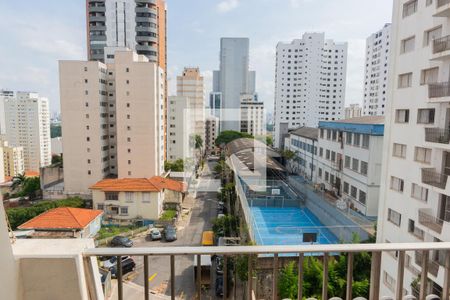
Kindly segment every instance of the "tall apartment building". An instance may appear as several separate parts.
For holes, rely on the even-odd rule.
[[[205,141],[205,145],[206,153],[209,154],[215,154],[216,147],[215,144],[215,140],[216,140],[219,133],[219,118],[215,116],[208,116],[206,119],[205,126],[206,132]]]
[[[362,113],[362,108],[358,105],[360,104],[351,104],[347,107],[345,107],[345,119],[353,118],[357,117],[361,117]]]
[[[149,62],[147,58],[132,51],[116,51],[114,63],[106,64],[95,61],[63,61],[59,62],[62,125],[63,129],[64,181],[66,194],[75,194],[90,195],[89,186],[107,177],[132,178],[148,178],[163,173],[164,147],[164,100],[165,82],[163,70],[155,63]]]
[[[377,236],[378,242],[429,242],[450,241],[450,186],[448,179],[450,172],[450,136],[449,131],[450,109],[449,69],[450,63],[450,6],[449,1],[432,1],[403,0],[394,1],[389,74],[388,99],[386,114],[386,127],[383,162],[382,181]],[[418,292],[414,287],[421,286],[426,292],[440,295],[444,282],[444,253],[432,251],[426,253],[410,251],[405,254],[405,279],[403,283],[403,290],[417,296]],[[382,295],[393,295],[395,292],[398,257],[383,254],[381,266],[382,270]],[[419,276],[422,269],[422,261],[428,265],[428,277]]]
[[[166,69],[166,5],[165,0],[86,0],[87,43],[88,57],[89,60],[95,60],[103,62],[114,57],[114,50],[111,52],[110,48],[128,48],[135,51],[139,54],[145,55],[150,61],[155,62],[165,71]]]
[[[195,122],[195,126],[194,130],[195,134],[199,134],[204,142],[205,140],[205,115],[204,84],[203,78],[200,74],[199,68],[184,68],[182,75],[177,77],[177,96],[182,96],[189,97],[193,102],[194,106],[193,106]]]
[[[241,95],[240,116],[240,132],[247,133],[254,136],[261,136],[266,134],[265,126],[265,117],[264,102],[258,100],[257,94],[253,94],[247,95],[243,94],[245,95]]]
[[[363,115],[384,115],[386,106],[388,83],[388,76],[390,48],[391,28],[391,24],[385,24],[383,28],[369,36],[366,40],[365,78],[364,79],[364,96]]]
[[[6,122],[5,107],[5,103],[6,99],[13,98],[14,96],[14,92],[9,90],[0,90],[0,137],[5,135],[6,133]]]
[[[221,38],[220,45],[220,70],[213,72],[213,93],[221,93],[221,109],[224,109],[221,115],[221,130],[231,130],[240,131],[239,115],[236,111],[240,109],[240,98],[242,94],[255,94],[255,81],[256,73],[249,70],[249,38]]]
[[[283,148],[284,137],[290,129],[294,129],[300,126],[317,127],[319,121],[329,121],[342,119],[344,110],[347,62],[347,43],[336,43],[332,40],[325,40],[325,33],[305,33],[301,39],[296,39],[289,43],[278,43],[276,55],[275,88],[275,126],[274,147]]]
[[[8,142],[4,141],[3,144],[0,144],[0,147],[3,151],[3,155],[0,159],[3,158],[4,175],[8,177],[12,177],[16,176],[20,174],[24,174],[25,172],[24,154],[23,147],[14,147],[9,145]]]
[[[13,96],[9,96],[4,99],[6,127],[6,140],[12,147],[23,147],[25,169],[28,171],[39,171],[40,168],[51,164],[50,122],[49,107],[48,98],[40,97],[38,93],[26,92],[18,92]]]
[[[185,96],[170,96],[168,104],[168,121],[167,144],[167,160],[173,160],[190,158],[194,158],[194,147],[193,143],[196,132],[196,123],[195,112],[197,101],[193,98]]]

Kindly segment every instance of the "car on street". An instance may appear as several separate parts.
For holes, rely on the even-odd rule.
[[[149,236],[150,240],[154,241],[156,240],[160,240],[162,237],[160,230],[156,228],[152,228],[150,231]]]
[[[128,257],[124,260],[122,260],[122,275],[126,274],[135,270],[136,266],[136,264],[134,260],[130,257]],[[110,268],[111,276],[111,277],[116,278],[117,278],[117,265],[114,266]]]
[[[223,276],[217,276],[215,283],[215,292],[216,296],[221,297],[223,297]]]
[[[106,260],[103,262],[103,266],[104,268],[109,270],[117,264],[117,256],[112,256],[110,259]],[[121,256],[122,262],[127,259],[131,257],[127,256]]]
[[[164,230],[164,235],[165,239],[167,242],[171,242],[177,240],[176,228],[172,225],[167,225]]]
[[[126,237],[120,236],[115,236],[111,241],[110,243],[111,247],[126,247],[128,248],[133,246],[133,241]]]

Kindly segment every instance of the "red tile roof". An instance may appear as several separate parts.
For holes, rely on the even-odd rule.
[[[134,178],[112,179],[105,179],[98,182],[90,187],[90,189],[99,190],[106,192],[127,192],[125,191],[134,192],[159,192],[163,190],[163,189],[167,189],[178,192],[186,192],[187,188],[186,184],[172,179],[164,178],[160,176],[155,176],[151,178]]]
[[[60,207],[49,210],[41,214],[26,222],[18,227],[20,229],[83,229],[100,215],[103,214],[103,210],[95,210],[78,208],[64,207]]]

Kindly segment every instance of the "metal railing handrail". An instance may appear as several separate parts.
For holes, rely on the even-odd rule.
[[[434,83],[429,83],[428,86],[428,94],[429,98],[437,98],[450,96],[450,82],[438,82]]]
[[[298,245],[266,246],[221,246],[205,247],[201,246],[189,247],[145,247],[123,248],[89,248],[84,250],[82,255],[86,257],[95,256],[122,256],[127,255],[136,256],[159,255],[212,255],[216,254],[229,255],[254,254],[311,253],[334,253],[343,252],[347,253],[368,252],[405,251],[434,250],[450,250],[450,242],[441,242],[437,243],[429,242],[421,242],[419,243],[389,243],[367,244],[340,244]]]
[[[445,51],[450,50],[450,35],[448,35],[446,36],[434,39],[433,42],[433,54],[439,53]]]

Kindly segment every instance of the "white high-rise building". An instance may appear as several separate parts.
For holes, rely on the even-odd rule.
[[[265,126],[265,116],[264,103],[258,100],[257,94],[251,94],[249,95],[241,95],[240,118],[240,131],[255,136],[261,136],[266,134]]]
[[[325,33],[305,33],[301,39],[296,39],[289,43],[278,43],[276,57],[275,100],[275,128],[274,147],[283,149],[284,138],[289,129],[293,129],[300,126],[317,127],[320,120],[329,121],[341,119],[344,113],[347,61],[347,43],[336,43],[332,40],[325,40]]]
[[[96,61],[61,61],[59,66],[60,72],[60,90],[63,142],[64,187],[66,194],[90,195],[89,187],[106,177],[133,178],[149,178],[163,173],[164,149],[165,140],[164,131],[164,99],[165,83],[163,70],[155,63],[151,62],[144,56],[131,51],[116,51],[114,63],[106,65]]]
[[[360,117],[361,117],[362,113],[362,108],[358,105],[360,104],[350,104],[349,106],[345,107],[345,119]]]
[[[394,1],[388,85],[384,149],[377,232],[377,241],[398,243],[450,241],[450,184],[448,178],[450,174],[450,91],[449,87],[450,47],[450,1],[432,1],[402,0]],[[440,296],[444,282],[444,253],[437,251],[406,251],[403,288],[408,294],[419,295],[418,286],[424,289],[427,295],[432,293]],[[381,295],[394,295],[395,291],[399,256],[383,253],[381,267]],[[428,277],[420,276],[422,261],[428,257]]]
[[[255,81],[256,73],[253,71],[249,71],[249,38],[221,38],[220,45],[220,71],[213,71],[213,93],[221,93],[221,109],[225,109],[221,114],[221,130],[231,130],[240,131],[239,115],[237,112],[240,108],[240,100],[242,94],[255,94]]]
[[[365,68],[364,91],[364,96],[363,115],[384,115],[385,111],[387,95],[389,61],[390,49],[391,25],[389,22],[380,30],[369,36],[366,40],[366,53]]]
[[[40,97],[38,93],[26,92],[17,92],[14,96],[5,98],[4,103],[5,108],[6,130],[6,139],[11,146],[16,147],[23,147],[24,155],[25,171],[39,171],[40,168],[51,164],[50,122],[49,105],[48,98]]]
[[[182,75],[177,77],[177,96],[182,96],[189,97],[193,101],[193,105],[192,109],[194,121],[194,133],[201,136],[203,143],[205,140],[205,111],[204,88],[203,77],[201,76],[199,68],[184,68]]]
[[[6,134],[6,123],[5,106],[5,102],[6,100],[14,97],[14,92],[9,90],[0,90],[0,138]]]

